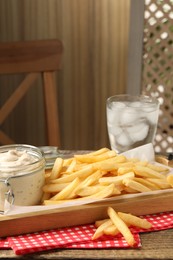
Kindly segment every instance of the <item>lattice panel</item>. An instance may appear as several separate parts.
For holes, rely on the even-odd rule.
[[[154,144],[156,152],[173,152],[173,0],[146,0],[145,3],[144,26],[144,41],[143,58],[144,62],[143,66],[142,83],[142,93],[155,96],[159,98],[161,104],[160,111],[159,122],[155,140]]]

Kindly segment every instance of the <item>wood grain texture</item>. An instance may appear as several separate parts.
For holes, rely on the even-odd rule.
[[[105,146],[109,146],[106,123],[106,112],[105,105],[107,97],[116,94],[126,92],[126,80],[128,41],[129,13],[130,0],[36,0],[0,0],[0,42],[23,40],[49,39],[58,38],[63,42],[64,50],[62,69],[61,73],[57,77],[59,98],[62,145],[61,149],[95,149]],[[4,127],[16,137],[18,143],[24,142],[35,145],[46,145],[43,126],[44,119],[43,106],[40,98],[42,94],[40,88],[33,88],[26,98],[14,112],[8,122],[6,122],[0,127]],[[0,76],[0,105],[2,105],[8,94],[9,90],[15,88],[15,80],[6,76]],[[37,130],[37,135],[32,131],[33,127]],[[21,130],[21,121],[23,122]]]
[[[25,76],[24,80],[20,84],[15,86],[15,90],[9,97],[0,109],[0,124],[9,119],[9,114],[15,109],[18,104],[31,88],[33,84],[38,78],[40,75],[42,78],[42,84],[44,96],[44,101],[43,99],[45,114],[45,125],[44,129],[46,133],[47,139],[47,144],[51,146],[60,146],[60,133],[59,129],[58,104],[57,91],[56,93],[57,83],[58,83],[55,79],[55,74],[57,74],[61,68],[62,55],[63,49],[61,41],[60,40],[49,40],[22,41],[12,42],[6,42],[0,43],[0,74],[5,74],[9,75],[14,74],[21,74]],[[0,144],[10,144],[11,140],[7,141],[8,133],[4,139],[1,134]],[[13,143],[17,141],[15,138]],[[35,135],[39,134],[36,131]],[[36,111],[30,111],[31,113]]]
[[[55,71],[60,70],[63,50],[62,43],[59,41],[52,39],[51,41],[47,40],[41,41],[28,41],[6,42],[0,43],[0,74],[12,74],[32,72]]]

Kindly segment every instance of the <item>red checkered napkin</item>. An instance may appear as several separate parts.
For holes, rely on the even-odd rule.
[[[129,248],[129,246],[122,236],[120,235],[114,237],[108,236],[103,236],[96,241],[92,241],[91,238],[95,231],[94,225],[82,225],[84,226],[79,226],[67,228],[56,230],[45,231],[31,234],[9,237],[5,239],[0,239],[0,248],[12,248],[17,255],[27,254],[42,251],[48,250],[56,248],[92,248]],[[161,230],[166,229],[173,228],[173,212],[168,212],[151,215],[142,216],[153,224],[152,228],[148,230],[138,229],[131,226],[131,230],[134,235],[136,243],[135,247],[141,247],[141,244],[139,236],[139,232],[145,232]]]
[[[0,238],[0,249],[10,249],[11,248],[8,241],[8,238],[2,239],[4,238]]]
[[[136,232],[136,231],[140,233],[144,232],[155,231],[168,229],[173,228],[173,212],[165,212],[161,213],[157,213],[157,214],[141,216],[141,218],[144,218],[152,224],[152,226],[151,228],[146,230],[147,229],[141,229],[131,228],[132,232]]]
[[[83,226],[79,226],[57,230],[53,230],[30,234],[13,237],[8,238],[9,244],[14,251],[17,255],[26,254],[35,252],[48,250],[56,248],[113,248],[120,248],[118,247],[128,248],[129,246],[122,236],[112,237],[107,237],[105,236],[100,239],[96,241],[92,241],[91,238],[95,231],[94,225],[85,225]],[[135,239],[136,243],[135,247],[140,247],[141,245],[139,235],[135,233]]]

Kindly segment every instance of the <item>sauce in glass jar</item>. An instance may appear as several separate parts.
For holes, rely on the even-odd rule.
[[[5,145],[0,147],[0,211],[3,212],[5,199],[7,199],[11,204],[23,206],[27,206],[36,205],[40,203],[42,195],[42,188],[44,184],[45,180],[45,160],[41,152],[37,147],[29,145],[19,144],[14,145]]]

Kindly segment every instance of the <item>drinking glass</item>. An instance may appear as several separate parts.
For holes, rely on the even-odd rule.
[[[117,153],[121,153],[139,146],[149,143],[153,143],[153,142],[157,128],[159,114],[159,110],[160,104],[158,99],[151,97],[142,95],[138,96],[134,96],[126,94],[121,95],[116,95],[108,98],[106,103],[107,117],[107,126],[109,138],[111,149],[116,151]]]

